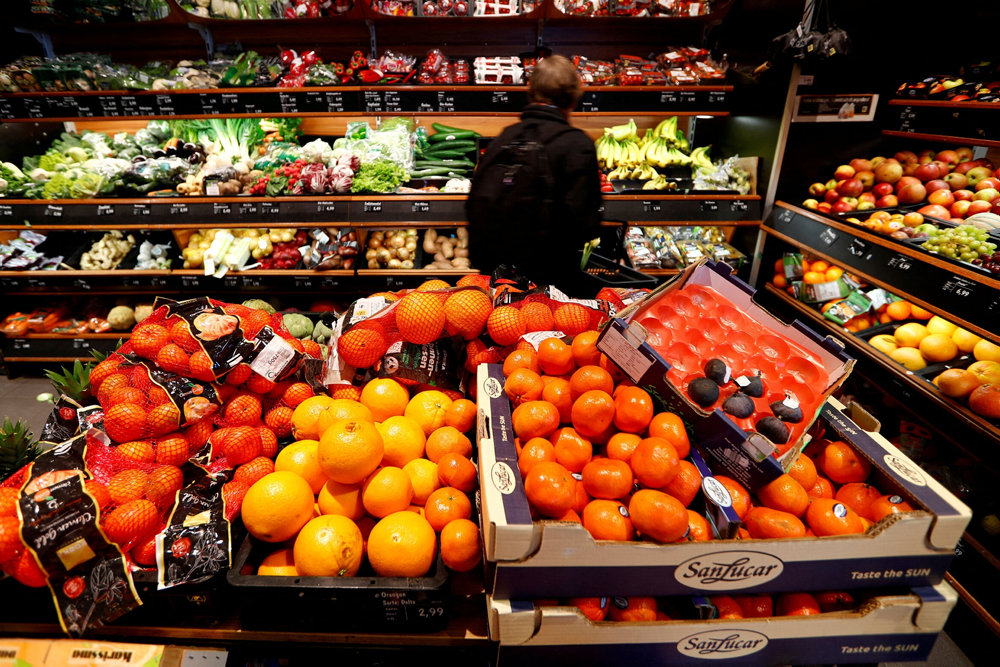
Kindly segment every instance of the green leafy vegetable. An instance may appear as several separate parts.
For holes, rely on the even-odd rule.
[[[402,183],[409,180],[409,175],[403,167],[390,160],[384,159],[377,159],[362,164],[356,173],[351,188],[352,193],[362,192],[385,193],[392,192]]]

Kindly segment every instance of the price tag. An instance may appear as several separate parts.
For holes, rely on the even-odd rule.
[[[29,118],[42,118],[46,115],[43,109],[41,100],[28,98],[24,98],[23,101],[25,112],[25,116]]]
[[[234,93],[223,93],[221,96],[221,103],[227,112],[234,112],[240,108],[239,99],[239,95]],[[251,105],[246,104],[242,106],[248,107]],[[247,112],[250,113],[249,109]]]
[[[86,350],[91,348],[89,340],[76,338],[77,339],[73,339],[73,348],[79,350]]]
[[[976,283],[963,277],[953,275],[942,285],[942,291],[953,295],[957,297],[968,298],[974,294],[976,287]]]
[[[660,95],[660,104],[675,104],[679,102],[679,97],[677,92],[671,91],[663,91]]]
[[[87,280],[78,278],[73,280],[73,286],[79,289],[86,291],[90,291],[92,288],[90,284]]]
[[[168,95],[156,95],[156,104],[159,109],[159,115],[171,115],[175,112],[175,108],[172,96]]]
[[[437,92],[438,104],[438,110],[442,112],[453,112],[455,109],[455,97],[453,93],[442,91]]]
[[[280,92],[279,95],[279,104],[281,112],[298,112],[298,104],[296,95],[293,93]]]
[[[256,215],[259,211],[258,207],[256,203],[239,203],[239,213],[241,216],[252,215]]]
[[[748,202],[743,200],[730,200],[730,212],[747,212],[749,208]]]
[[[13,346],[13,350],[27,350],[31,349],[31,341],[24,339],[14,339]]]
[[[158,115],[158,107],[155,96],[144,95],[136,97],[137,109],[136,115],[145,116]]]
[[[681,91],[679,94],[680,102],[683,104],[692,104],[696,103],[697,97],[697,93],[693,91]]]
[[[111,216],[115,215],[115,207],[112,205],[97,205],[97,213],[98,217]]]
[[[122,111],[124,115],[138,115],[139,108],[138,105],[138,101],[136,97],[132,95],[126,95],[119,98]]]
[[[202,111],[205,114],[214,114],[219,112],[219,99],[218,95],[214,94],[199,93],[198,96]]]
[[[332,278],[328,277],[324,277],[321,281],[321,288],[330,289],[334,288],[338,288],[340,284],[339,280]]]
[[[7,289],[16,289],[21,287],[21,282],[19,279],[9,278],[0,278],[0,287]]]
[[[293,283],[295,288],[310,289],[313,287],[313,281],[311,277],[303,276],[295,276]]]
[[[727,99],[727,93],[724,91],[710,91],[708,95],[708,104],[713,105],[724,104]]]
[[[197,288],[200,284],[199,276],[185,275],[181,277],[181,286],[184,288]]]
[[[384,101],[385,111],[390,112],[400,112],[403,110],[399,93],[395,91],[385,91],[384,96]]]
[[[793,220],[794,214],[791,210],[785,209],[777,213],[777,218],[780,222],[789,223]]]
[[[132,208],[132,212],[133,216],[139,216],[141,217],[150,215],[151,210],[149,204],[134,204]]]
[[[430,210],[430,205],[428,201],[415,201],[411,203],[411,211],[414,213],[428,213]]]
[[[168,281],[166,277],[158,277],[151,277],[148,282],[151,287],[165,287],[168,285]]]
[[[229,288],[235,288],[239,286],[240,277],[233,275],[227,275],[222,278],[224,287]]]
[[[244,287],[257,288],[262,286],[262,279],[258,276],[254,276],[246,275],[242,277],[242,283]]]
[[[717,201],[712,200],[708,200],[701,203],[701,212],[715,212],[719,210],[719,206]]]
[[[0,217],[13,217],[13,210],[12,206],[8,205],[0,205]]]
[[[911,269],[913,265],[911,258],[903,255],[896,255],[891,257],[888,263],[888,267],[903,271],[907,271]]]
[[[123,278],[121,282],[123,286],[130,287],[142,287],[142,280],[139,278]]]
[[[642,201],[643,210],[645,213],[656,212],[660,212],[662,209],[662,203],[657,201]]]
[[[260,211],[261,215],[276,216],[280,214],[280,205],[276,203],[266,202],[260,203]]]
[[[63,216],[63,207],[60,205],[47,205],[45,211],[45,216],[49,217],[60,218]]]
[[[420,102],[417,107],[417,112],[425,113],[432,112],[436,111],[436,110],[433,104],[426,102]]]
[[[864,257],[868,251],[868,246],[866,242],[860,239],[854,238],[848,248],[848,251],[853,255],[857,257]]]
[[[0,99],[0,118],[7,119],[11,119],[16,117],[13,111],[13,109],[9,101],[5,99]]]
[[[98,99],[102,115],[110,117],[117,117],[121,115],[121,111],[118,98],[113,96],[99,96]]]
[[[230,204],[226,203],[219,203],[215,202],[217,203],[213,203],[213,214],[217,216],[222,215],[227,216],[231,214],[231,208]]]
[[[826,245],[829,246],[833,244],[839,236],[832,229],[828,228],[822,231],[819,235],[820,240]]]
[[[363,209],[365,213],[380,213],[382,210],[382,201],[365,201],[363,204]]]
[[[189,211],[187,204],[176,203],[170,205],[169,212],[170,215],[186,215]]]
[[[377,91],[370,91],[366,90],[364,93],[364,101],[365,111],[370,112],[378,112],[383,110],[382,98],[380,93]]]
[[[494,91],[492,94],[492,104],[497,105],[504,105],[509,104],[509,99],[508,92],[504,91]]]
[[[336,211],[336,203],[328,201],[317,201],[316,204],[316,209],[318,213],[332,213]]]

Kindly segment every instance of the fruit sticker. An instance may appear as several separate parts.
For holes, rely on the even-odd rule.
[[[98,526],[98,504],[85,488],[84,481],[88,474],[85,465],[89,431],[54,447],[32,463],[21,491],[19,506],[23,521],[21,537],[30,555],[47,575],[62,627],[67,633],[78,636],[114,620],[140,604],[123,556],[119,548],[108,540]]]

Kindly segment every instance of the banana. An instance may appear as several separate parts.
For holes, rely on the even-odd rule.
[[[670,140],[674,138],[676,134],[678,120],[676,116],[673,116],[659,123],[654,130],[654,135],[661,138]]]
[[[708,154],[709,146],[702,146],[694,149],[690,154],[692,168],[696,169],[700,168],[711,169],[713,166]]]
[[[674,142],[677,149],[684,153],[690,153],[690,144],[687,138],[681,130],[677,128],[675,135],[675,140]]]

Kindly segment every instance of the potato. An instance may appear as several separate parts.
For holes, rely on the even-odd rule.
[[[441,245],[441,253],[445,258],[450,259],[454,256],[454,248],[453,244],[450,239],[446,239]]]
[[[433,229],[428,229],[425,233],[423,245],[423,249],[425,253],[432,254],[437,250],[435,242],[437,238],[437,232]]]
[[[469,258],[469,251],[467,248],[457,247],[454,252],[455,258]]]

